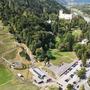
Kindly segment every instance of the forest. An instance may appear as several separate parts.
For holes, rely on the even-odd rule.
[[[85,64],[87,59],[90,58],[90,24],[86,22],[83,18],[79,16],[75,17],[70,21],[66,20],[59,20],[58,15],[59,10],[62,9],[63,9],[65,13],[70,13],[70,10],[53,0],[34,0],[34,3],[33,0],[0,0],[0,18],[2,21],[4,25],[9,27],[9,32],[15,36],[16,40],[20,43],[24,43],[30,48],[34,55],[36,55],[36,58],[40,60],[40,61],[44,61],[44,60],[48,61],[52,58],[53,58],[52,54],[48,51],[51,49],[57,49],[61,51],[62,52],[75,51],[79,59],[82,59],[84,66]],[[84,39],[88,39],[88,43],[84,45],[83,45],[78,42],[80,42]],[[48,23],[48,20],[52,21],[50,22],[52,23]],[[79,32],[80,30],[80,34]]]

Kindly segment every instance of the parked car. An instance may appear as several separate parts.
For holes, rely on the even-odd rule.
[[[40,84],[44,83],[43,80],[40,79],[40,78],[33,76],[33,79],[35,83]]]
[[[74,74],[71,74],[70,77],[73,78]]]
[[[64,80],[67,82],[70,80],[68,79]]]
[[[41,84],[44,82],[42,81],[40,81],[34,80],[36,83]]]
[[[44,82],[47,83],[52,81],[52,79],[47,77],[44,77]]]
[[[79,88],[79,85],[77,85],[77,88]]]
[[[74,81],[73,84],[76,84],[76,81]]]
[[[72,69],[72,67],[67,70],[71,71]]]
[[[72,67],[76,67],[76,64],[73,64]]]

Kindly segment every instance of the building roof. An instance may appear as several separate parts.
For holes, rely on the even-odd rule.
[[[13,62],[12,65],[16,68],[22,68],[23,67],[21,62]]]
[[[33,68],[33,71],[39,75],[41,76],[45,76],[44,72],[42,71],[38,68]]]

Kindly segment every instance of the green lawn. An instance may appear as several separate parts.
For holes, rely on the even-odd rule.
[[[26,83],[28,82],[24,82],[20,81],[14,77],[13,78],[10,82],[9,82],[5,84],[0,86],[0,90],[40,90],[40,88],[39,88],[30,82]]]
[[[51,49],[53,50],[50,50],[52,54],[55,58],[56,59],[52,59],[51,62],[56,65],[59,65],[63,63],[61,62],[69,63],[76,59],[77,59],[77,58],[74,52],[60,52],[60,51],[56,49]]]
[[[5,85],[1,86],[0,85],[0,90],[40,90],[38,87],[31,83],[26,84],[24,83],[20,83],[14,84],[11,82]]]
[[[54,86],[52,86],[48,88],[50,89],[48,90],[59,90],[59,88]]]
[[[5,83],[12,79],[12,75],[10,71],[5,68],[1,63],[0,65],[0,85]]]

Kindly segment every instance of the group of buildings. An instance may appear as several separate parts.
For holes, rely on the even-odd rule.
[[[60,20],[63,19],[67,20],[71,20],[75,17],[79,15],[78,14],[74,12],[69,14],[64,13],[64,11],[63,10],[59,10],[59,14],[58,17]],[[46,22],[50,24],[52,21],[50,19]]]
[[[41,70],[41,69],[34,67],[32,68],[29,69],[29,70],[33,75],[33,79],[35,83],[39,84],[43,83],[47,83],[51,81],[51,78],[50,78],[45,74],[46,73]]]
[[[64,10],[59,10],[59,19],[72,20],[73,16],[73,14],[67,14],[62,11]]]

